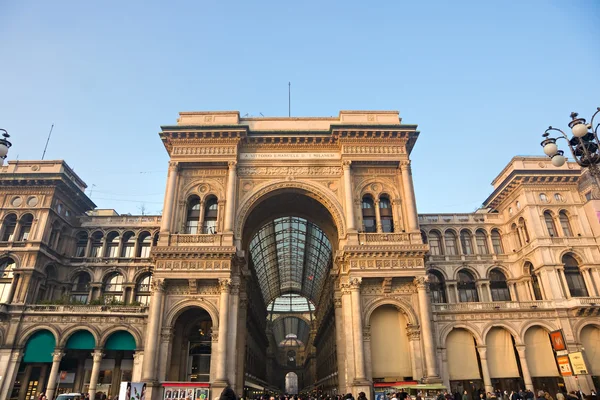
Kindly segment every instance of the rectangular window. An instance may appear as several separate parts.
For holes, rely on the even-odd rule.
[[[492,238],[492,243],[495,255],[496,254],[503,254],[501,239],[499,235],[493,235]]]
[[[117,258],[118,254],[117,255],[118,249],[118,247],[116,246],[110,246],[108,250],[108,252],[107,257],[112,258]]]
[[[449,255],[455,255],[457,254],[456,249],[456,244],[454,240],[454,239],[450,240],[446,240],[446,253]]]
[[[197,234],[198,232],[198,221],[196,220],[189,220],[188,222],[187,220],[186,230],[186,234]]]
[[[440,246],[439,240],[436,238],[430,238],[429,241],[430,249],[430,253],[433,255],[441,255]]]
[[[151,257],[150,256],[150,246],[142,246],[140,254],[140,257],[145,258]]]
[[[122,257],[126,258],[130,258],[134,257],[134,246],[128,245],[123,248]]]
[[[78,246],[76,249],[76,253],[75,257],[76,257],[80,258],[85,256],[85,254],[86,246]]]

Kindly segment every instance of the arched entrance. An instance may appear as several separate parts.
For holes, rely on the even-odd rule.
[[[318,381],[320,390],[333,391],[338,385],[332,293],[333,283],[329,273],[333,264],[333,255],[337,247],[338,229],[330,211],[310,194],[299,188],[289,188],[268,193],[258,200],[250,210],[243,226],[242,247],[247,255],[248,268],[252,273],[249,289],[254,295],[249,294],[248,324],[259,329],[247,329],[244,389],[246,396],[257,386],[279,392],[296,393],[313,389]]]
[[[170,355],[170,365],[167,371],[167,381],[173,381],[206,382],[211,382],[212,329],[213,323],[211,317],[207,311],[199,307],[192,307],[183,311],[177,318],[173,326],[173,337]]]

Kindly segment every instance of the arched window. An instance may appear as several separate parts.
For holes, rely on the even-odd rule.
[[[104,291],[104,296],[107,303],[114,302],[123,302],[123,285],[124,279],[122,274],[118,273],[113,273],[105,280]]]
[[[205,206],[204,217],[202,229],[202,233],[207,234],[215,234],[217,230],[218,205],[218,200],[214,197],[207,199]]]
[[[372,233],[377,231],[376,226],[376,219],[375,212],[374,203],[372,198],[368,196],[364,196],[362,200],[362,214],[363,220],[364,232]]]
[[[453,231],[449,230],[447,231],[446,231],[444,235],[445,247],[445,254],[450,255],[457,255],[457,240],[456,235]]]
[[[88,236],[87,232],[79,232],[76,237],[76,248],[75,257],[82,258],[80,257],[85,257],[88,241]]]
[[[123,236],[123,240],[120,257],[127,258],[133,258],[134,256],[135,244],[135,240],[134,233],[132,232],[126,232]]]
[[[548,232],[551,237],[555,237],[557,236],[556,232],[556,228],[554,223],[554,219],[552,215],[549,211],[545,211],[544,214],[544,218],[545,222]]]
[[[499,269],[496,268],[490,271],[490,286],[492,298],[493,301],[511,301],[510,291],[507,284],[506,277],[503,272]]]
[[[497,229],[493,229],[491,233],[491,236],[493,248],[495,254],[503,254],[504,252],[502,244],[502,241],[500,233]]]
[[[91,238],[91,252],[90,257],[95,258],[97,258],[102,257],[103,237],[103,233],[98,231],[93,234]]]
[[[15,214],[9,214],[9,215],[5,217],[3,222],[2,229],[3,230],[2,237],[2,241],[12,241],[15,231],[17,222],[17,218]]]
[[[573,257],[569,255],[565,255],[561,258],[564,265],[564,272],[570,294],[573,297],[588,297],[588,292],[586,286],[577,261]]]
[[[572,232],[568,215],[567,214],[563,209],[559,214],[559,219],[562,231],[563,231],[564,236],[568,237],[572,236]]]
[[[8,303],[12,300],[8,297],[10,297],[10,293],[14,274],[13,271],[15,266],[15,262],[10,258],[6,258],[0,261],[0,303]]]
[[[525,221],[523,217],[519,218],[519,226],[522,232],[523,238],[525,242],[525,243],[529,243],[530,239],[526,225]]]
[[[515,239],[516,245],[517,243],[518,248],[521,248],[523,245],[519,229],[515,223],[513,223],[511,227],[511,231]]]
[[[379,205],[381,224],[382,228],[382,232],[390,233],[394,231],[393,222],[392,210],[391,205],[389,198],[383,196],[380,197]]]
[[[445,281],[443,275],[438,271],[434,270],[430,270],[429,273],[430,290],[433,303],[447,303]]]
[[[433,255],[442,255],[441,236],[439,232],[434,230],[435,231],[430,231],[428,239],[429,247],[430,245],[430,253]]]
[[[463,252],[464,253],[462,254],[469,255],[473,254],[472,237],[470,232],[466,230],[462,230],[460,234],[461,243]]]
[[[29,235],[31,231],[33,220],[33,215],[29,214],[26,214],[20,218],[20,228],[19,233],[17,239],[17,241],[24,241],[28,240]]]
[[[539,280],[535,272],[534,273],[534,268],[532,264],[528,262],[526,265],[527,270],[531,278],[533,293],[535,300],[543,300],[543,299],[539,282]]]
[[[145,306],[148,306],[150,302],[151,292],[151,286],[152,274],[147,274],[142,277],[136,284],[136,295],[135,300]]]
[[[476,240],[477,250],[478,254],[489,254],[489,250],[487,241],[487,237],[486,232],[479,228],[476,232]]]
[[[107,247],[105,253],[105,257],[113,258],[117,258],[118,256],[118,250],[120,239],[118,232],[110,232],[107,236]]]
[[[71,301],[78,302],[86,304],[88,300],[91,279],[90,275],[86,272],[81,272],[76,275],[71,291]]]
[[[152,242],[152,238],[149,232],[143,232],[139,235],[138,242],[138,252],[137,257],[143,258],[147,258],[150,257],[150,253]]]
[[[457,280],[457,284],[459,295],[459,302],[479,302],[479,299],[475,280],[472,274],[466,270],[462,270],[458,272]]]
[[[186,225],[185,234],[198,234],[198,228],[200,216],[200,200],[197,196],[193,196],[188,200],[186,221]]]

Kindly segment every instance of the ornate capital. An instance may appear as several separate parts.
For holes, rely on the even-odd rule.
[[[218,338],[219,336],[218,331],[213,330],[210,334],[211,336],[211,341],[214,342],[218,342]]]
[[[429,277],[426,275],[422,276],[415,277],[415,278],[413,282],[419,291],[420,290],[428,290],[429,288]]]
[[[170,161],[169,164],[169,171],[177,171],[178,169],[179,163],[176,161]]]
[[[228,161],[228,167],[231,171],[231,169],[235,169],[237,165],[237,161]]]
[[[351,167],[352,161],[348,160],[344,160],[342,163],[342,166],[343,170],[349,170]]]
[[[234,295],[239,295],[240,291],[240,283],[236,282],[233,282],[231,285],[231,293]]]
[[[486,346],[476,346],[479,353],[481,359],[486,359],[486,353],[487,349]]]
[[[411,162],[410,160],[400,161],[400,167],[401,171],[405,171],[410,170],[411,166]]]
[[[95,351],[91,353],[93,359],[93,363],[100,363],[104,355],[101,350],[95,350]]]
[[[358,278],[354,278],[350,279],[348,283],[350,291],[351,290],[356,291],[360,290],[361,282],[362,284],[362,278],[360,277],[356,277]]]
[[[231,291],[232,282],[230,278],[219,278],[218,283],[219,281],[219,287],[221,292],[230,293]]]
[[[341,298],[334,298],[333,300],[334,308],[341,308],[342,306],[342,302]]]
[[[53,362],[59,362],[61,361],[65,354],[63,351],[63,349],[58,349],[57,347],[53,353]]]
[[[420,340],[420,335],[421,331],[419,326],[417,325],[407,324],[406,330],[409,341],[413,341]]]
[[[371,329],[370,325],[365,325],[367,326],[363,327],[363,341],[370,341],[371,339]]]
[[[166,289],[166,283],[164,279],[162,278],[153,278],[151,282],[151,288],[153,292],[159,292],[164,293]]]
[[[160,336],[161,342],[171,342],[173,338],[173,329],[171,328],[163,328]]]
[[[135,351],[133,355],[134,363],[135,364],[139,364],[140,360],[141,362],[141,357],[143,357],[143,351],[141,350],[137,351]]]

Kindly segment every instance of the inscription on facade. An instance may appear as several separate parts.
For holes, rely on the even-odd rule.
[[[340,154],[336,152],[320,153],[313,152],[311,153],[239,153],[239,160],[282,160],[305,159],[328,159],[333,160],[340,159]]]

